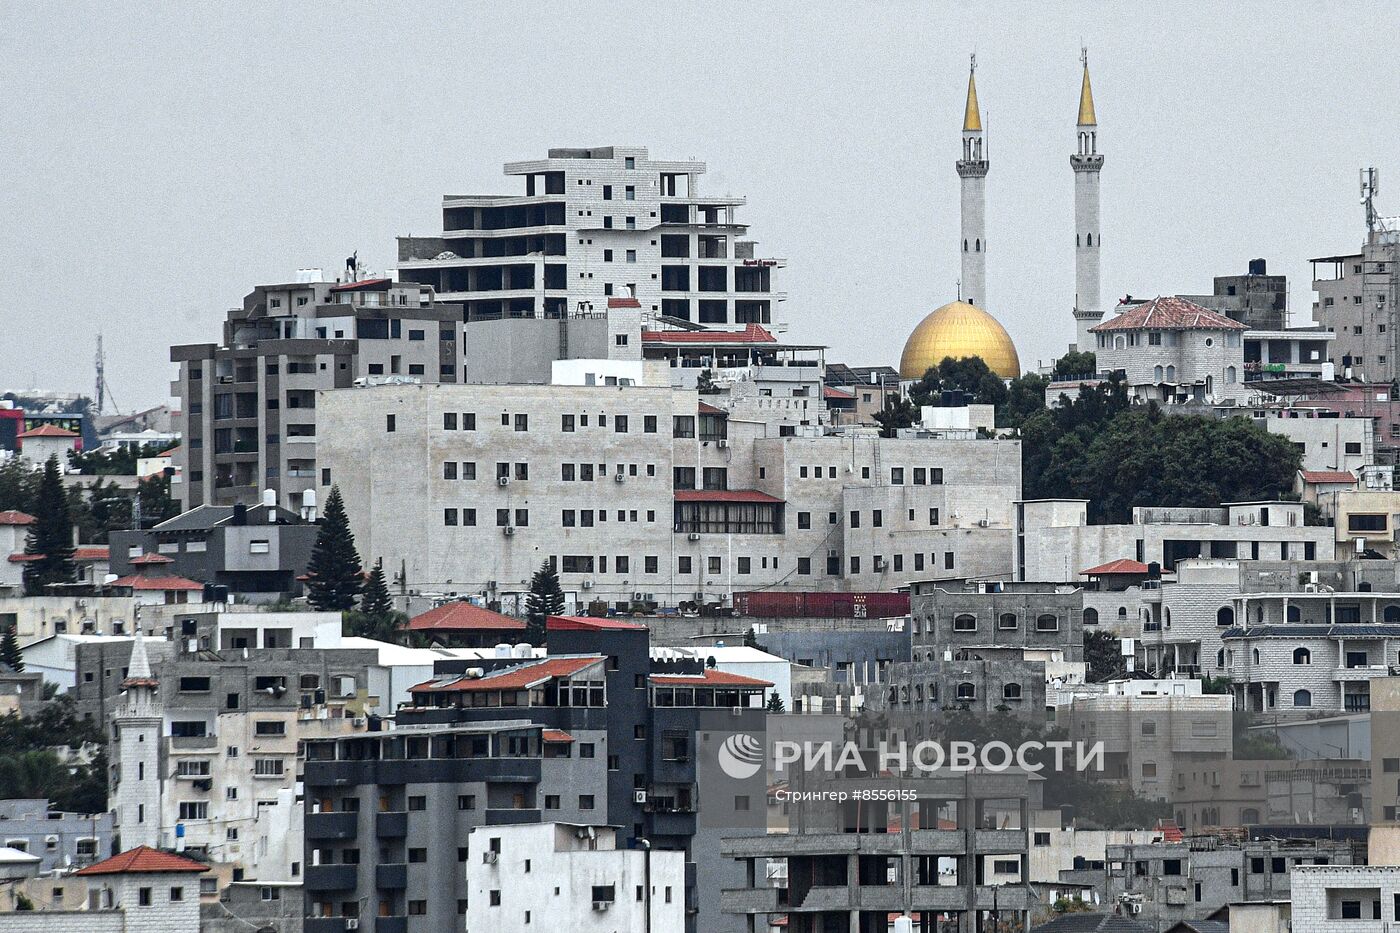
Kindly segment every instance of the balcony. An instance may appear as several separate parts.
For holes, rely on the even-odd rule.
[[[407,916],[381,916],[374,919],[374,933],[407,933]]]
[[[755,913],[770,913],[780,911],[782,907],[779,901],[780,890],[776,888],[741,888],[721,890],[721,912],[738,914]]]
[[[407,868],[405,863],[381,863],[376,866],[376,884],[379,889],[386,890],[400,890],[406,888],[407,878]]]
[[[1389,670],[1388,665],[1364,665],[1352,667],[1344,667],[1338,668],[1333,672],[1332,679],[1338,682],[1358,682],[1369,681],[1374,678],[1388,676]]]
[[[210,749],[216,747],[218,740],[217,735],[208,734],[201,736],[171,736],[171,748],[175,750]]]
[[[376,813],[376,836],[382,839],[405,838],[407,831],[407,811],[389,811]]]
[[[347,929],[346,923],[348,918],[340,917],[309,917],[304,919],[302,928],[304,933],[344,933]]]
[[[504,808],[500,809],[486,809],[485,814],[486,825],[507,825],[532,824],[540,822],[541,814],[540,809],[525,809]]]
[[[352,812],[326,812],[322,813],[308,813],[305,817],[305,837],[309,840],[346,840],[355,838],[357,833],[358,813]]]
[[[357,882],[357,865],[319,865],[306,867],[304,885],[306,892],[323,892],[353,890]]]

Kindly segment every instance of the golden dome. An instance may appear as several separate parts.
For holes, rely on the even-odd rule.
[[[1019,359],[1015,346],[1007,332],[992,315],[966,302],[954,301],[936,309],[919,323],[906,342],[900,362],[900,376],[906,379],[920,379],[929,368],[936,367],[946,356],[956,359],[977,356],[994,372],[1006,380],[1021,376]]]

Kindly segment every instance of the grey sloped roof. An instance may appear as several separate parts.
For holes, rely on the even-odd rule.
[[[1124,915],[1112,913],[1082,912],[1080,913],[1067,913],[1032,928],[1032,933],[1155,933],[1153,926],[1140,920]]]
[[[1400,636],[1400,625],[1391,624],[1346,623],[1332,624],[1293,624],[1254,625],[1247,628],[1232,627],[1222,632],[1222,639],[1270,637],[1358,637],[1367,638]]]

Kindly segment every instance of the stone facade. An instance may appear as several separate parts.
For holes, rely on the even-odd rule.
[[[1291,881],[1292,929],[1295,933],[1333,933],[1339,929],[1359,933],[1383,933],[1400,920],[1400,865],[1312,865],[1294,867]]]

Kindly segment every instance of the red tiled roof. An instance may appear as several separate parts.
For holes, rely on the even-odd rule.
[[[109,586],[120,587],[128,587],[138,591],[203,590],[203,584],[178,576],[153,576],[129,575],[113,581]]]
[[[1246,326],[1227,317],[1183,298],[1175,296],[1164,296],[1140,304],[1109,320],[1090,329],[1091,332],[1146,329],[1167,330],[1218,330],[1245,331]]]
[[[169,564],[175,562],[171,558],[155,553],[147,553],[131,559],[129,563],[134,566],[157,565]]]
[[[81,546],[74,549],[74,560],[80,562],[103,561],[110,559],[110,547],[105,546]]]
[[[607,305],[608,309],[619,308],[641,308],[641,303],[637,298],[628,296],[622,296],[620,297],[609,297]]]
[[[715,502],[738,503],[782,503],[784,500],[756,490],[675,490],[674,499],[678,502]]]
[[[555,729],[544,729],[542,732],[542,741],[546,743],[572,743],[574,740],[570,734],[564,731]]]
[[[741,331],[684,331],[680,330],[666,331],[643,331],[641,335],[643,342],[670,344],[732,344],[777,343],[777,338],[761,325],[750,323]]]
[[[166,457],[171,456],[178,451],[179,451],[182,445],[178,444],[158,454],[157,457]]]
[[[698,413],[703,414],[728,415],[727,410],[710,404],[703,401],[698,402]]]
[[[462,677],[446,682],[430,680],[409,688],[409,692],[466,692],[527,689],[555,678],[570,676],[605,661],[601,655],[580,657],[547,658],[489,672],[479,678]]]
[[[33,516],[16,510],[8,510],[4,511],[0,511],[0,525],[26,525],[34,523],[37,519]]]
[[[1301,470],[1300,474],[1305,482],[1316,484],[1354,484],[1358,481],[1354,474],[1344,471],[1317,471]]]
[[[208,866],[185,857],[144,846],[140,846],[78,870],[75,874],[85,876],[136,873],[177,873],[184,872],[197,873],[207,871]]]
[[[1119,559],[1098,566],[1081,571],[1081,575],[1140,575],[1148,573],[1149,569],[1146,564],[1130,559]]]
[[[45,555],[39,554],[35,554],[15,553],[8,556],[8,562],[13,563],[20,563],[37,561],[43,559]]]
[[[831,386],[823,385],[823,397],[829,399],[839,399],[843,400],[850,399],[854,399],[855,396],[853,392]]]
[[[455,631],[488,630],[523,631],[526,627],[524,622],[464,601],[455,601],[437,607],[412,618],[406,627],[410,631]]]
[[[329,291],[336,292],[359,290],[375,288],[391,284],[391,279],[385,278],[371,278],[349,283],[342,283],[331,287]]]
[[[647,630],[647,625],[607,618],[568,616],[550,616],[547,620],[546,627],[548,631],[629,630]]]
[[[650,677],[651,682],[658,685],[677,686],[730,686],[773,687],[773,683],[759,679],[708,668],[702,674],[654,675]]]
[[[38,427],[22,432],[16,436],[20,439],[43,437],[66,438],[79,438],[80,434],[49,424],[45,424]]]

